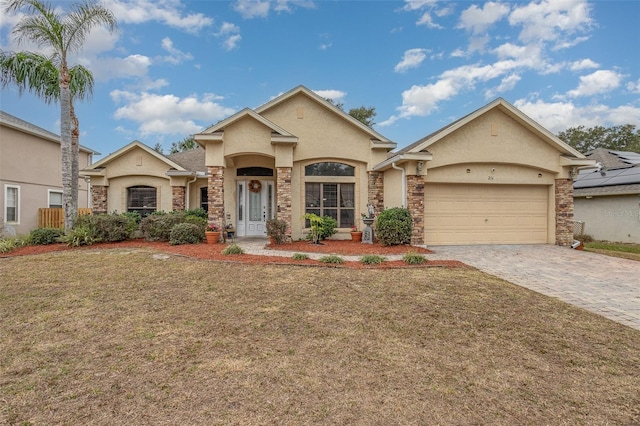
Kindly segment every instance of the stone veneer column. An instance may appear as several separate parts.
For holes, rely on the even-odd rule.
[[[555,210],[556,232],[556,244],[560,246],[570,246],[573,242],[573,224],[574,220],[573,187],[573,179],[555,179]]]
[[[421,175],[407,175],[407,207],[413,219],[413,230],[411,240],[411,244],[417,245],[420,244],[424,244],[424,208],[425,190],[424,177]]]
[[[286,222],[290,228],[292,224],[292,188],[291,183],[292,167],[276,167],[276,177],[277,181],[276,183],[277,199],[276,197],[277,209],[276,218]]]
[[[384,210],[384,172],[368,171],[368,198],[367,205],[374,205],[374,211],[376,215],[380,213]]]
[[[95,214],[104,214],[108,212],[108,205],[107,201],[108,197],[108,186],[103,186],[95,185],[91,187],[92,203],[92,212]]]
[[[186,187],[182,186],[172,186],[172,209],[175,211],[181,211],[185,210],[185,205]]]
[[[224,168],[220,166],[208,166],[208,223],[217,225],[221,228],[225,227],[224,208]]]

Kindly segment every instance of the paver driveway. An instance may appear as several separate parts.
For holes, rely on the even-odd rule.
[[[428,259],[455,259],[477,268],[485,272],[540,293],[550,296],[599,314],[630,327],[640,330],[640,262],[612,257],[549,245],[481,245],[477,246],[436,246],[428,247],[435,252]]]

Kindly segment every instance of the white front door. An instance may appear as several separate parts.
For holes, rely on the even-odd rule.
[[[237,226],[238,236],[266,236],[266,220],[270,219],[274,217],[274,186],[272,181],[246,180],[248,181],[238,181],[237,186]]]

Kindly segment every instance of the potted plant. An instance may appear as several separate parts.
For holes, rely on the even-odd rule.
[[[269,219],[266,223],[266,230],[271,244],[281,244],[285,241],[287,233],[288,225],[286,221],[279,219]]]
[[[208,244],[215,244],[219,242],[221,232],[219,226],[215,224],[211,223],[207,225],[205,232],[206,239]]]
[[[357,226],[355,224],[351,229],[351,237],[352,241],[361,241],[362,237],[362,231],[359,231]]]

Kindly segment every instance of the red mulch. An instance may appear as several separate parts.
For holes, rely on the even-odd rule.
[[[73,248],[63,244],[56,244],[40,246],[24,246],[7,253],[0,254],[0,258],[9,257],[41,254],[60,251],[75,250],[125,248],[149,248],[162,252],[175,254],[198,259],[255,264],[287,264],[319,266],[377,269],[416,267],[467,267],[463,262],[449,260],[428,260],[424,265],[409,265],[402,261],[386,261],[379,265],[364,265],[359,262],[345,262],[339,265],[323,263],[313,259],[295,260],[289,257],[253,255],[246,254],[240,255],[223,255],[222,252],[227,245],[223,244],[213,244],[171,245],[166,242],[150,242],[143,240],[130,240],[116,243],[99,243],[88,246]],[[414,252],[424,254],[432,253],[430,250],[411,246],[396,246],[384,247],[378,244],[369,245],[357,242],[330,240],[321,245],[310,244],[306,241],[302,241],[272,246],[268,246],[269,249],[311,253],[311,252],[344,255],[355,255],[376,254],[381,255],[404,254],[408,252]]]

